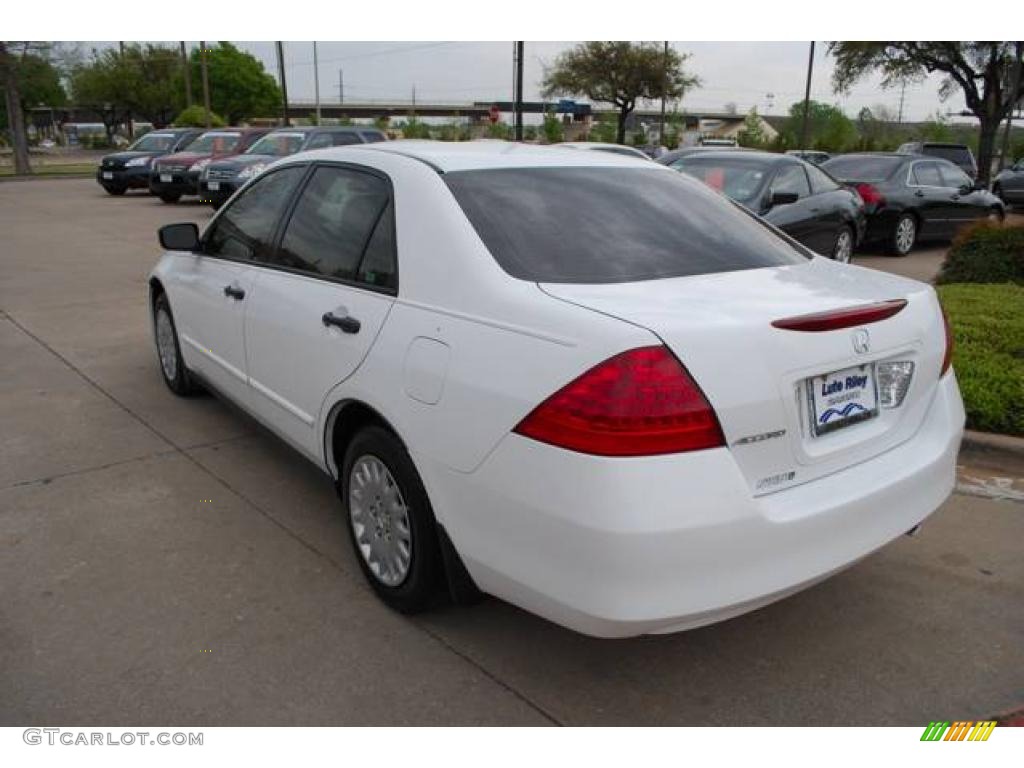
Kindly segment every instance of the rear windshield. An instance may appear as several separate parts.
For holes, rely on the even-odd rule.
[[[561,168],[493,169],[447,173],[443,177],[475,229],[501,267],[513,277],[538,282],[613,283],[724,272],[805,262],[805,255],[765,225],[699,183],[659,168]]]
[[[700,180],[710,187],[749,207],[760,207],[755,204],[769,171],[764,160],[746,158],[740,153],[733,153],[735,157],[724,158],[718,157],[702,157],[698,155],[692,155],[682,160],[674,166],[683,172]]]
[[[972,157],[968,148],[964,147],[941,145],[925,144],[921,153],[942,158],[960,165],[970,165],[972,161]]]
[[[870,181],[883,181],[889,178],[905,160],[906,158],[881,156],[850,155],[831,159],[820,166],[836,179],[845,180]]]

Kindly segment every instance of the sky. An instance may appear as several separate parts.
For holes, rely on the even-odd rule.
[[[317,42],[321,101],[338,103],[340,69],[343,73],[345,101],[411,101],[414,87],[418,102],[466,103],[476,101],[511,100],[513,42]],[[676,51],[689,55],[685,69],[701,78],[702,85],[684,95],[680,108],[692,111],[722,110],[727,103],[735,103],[741,114],[756,106],[761,114],[785,114],[791,105],[803,98],[810,42],[671,42]],[[883,104],[895,112],[899,109],[900,89],[881,89],[879,77],[864,79],[846,95],[833,94],[830,80],[833,67],[824,42],[816,44],[811,98],[840,105],[852,119],[862,107]],[[922,82],[908,85],[904,95],[903,120],[916,121],[933,117],[937,110],[958,112],[965,107],[959,94],[942,103],[938,97],[939,77],[934,75]],[[313,43],[309,42],[284,42],[289,97],[293,101],[313,101],[314,95]],[[575,44],[571,42],[525,42],[524,98],[539,99],[544,69],[553,64],[558,54]],[[235,42],[262,60],[268,72],[278,75],[274,42]],[[84,49],[105,44],[84,43]]]

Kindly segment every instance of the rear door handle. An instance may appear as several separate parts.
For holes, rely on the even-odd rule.
[[[347,315],[339,317],[331,312],[327,312],[322,317],[323,324],[328,327],[333,326],[340,328],[344,333],[354,334],[359,332],[361,325],[359,320]]]
[[[228,285],[223,288],[224,295],[239,301],[245,298],[245,290],[233,285]]]

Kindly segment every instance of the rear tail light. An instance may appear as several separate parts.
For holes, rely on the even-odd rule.
[[[945,344],[945,350],[940,372],[940,379],[949,370],[951,366],[954,343],[951,327],[946,313],[943,308],[941,311],[944,326]]]
[[[866,183],[860,183],[855,185],[855,189],[864,201],[866,205],[883,205],[885,202],[885,197],[874,185]]]
[[[880,302],[781,319],[772,322],[772,326],[780,329],[809,332],[821,332],[841,329],[880,321],[889,318],[901,311],[908,304],[904,298]]]
[[[707,399],[679,361],[662,345],[629,350],[598,364],[551,396],[529,414],[514,430],[518,434],[569,450],[603,456],[640,456],[695,451],[724,445],[724,438],[717,417]]]

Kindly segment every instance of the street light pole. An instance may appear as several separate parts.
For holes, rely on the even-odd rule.
[[[206,128],[211,128],[210,94],[209,89],[207,57],[207,53],[205,41],[200,41],[201,67],[205,121]]]
[[[321,125],[321,110],[319,86],[319,76],[317,52],[317,45],[316,41],[313,41],[313,56],[314,76],[316,124]]]
[[[279,70],[279,75],[282,93],[283,125],[286,127],[290,126],[288,108],[288,100],[284,59],[283,50],[283,43],[277,40],[276,46]]]
[[[665,147],[665,127],[666,105],[667,74],[668,58],[668,49],[669,43],[665,40],[664,47],[662,82],[662,91],[660,120],[659,137],[659,144]]]
[[[515,56],[516,60],[515,77],[515,101],[514,105],[515,135],[515,141],[523,141],[523,73],[524,41],[517,41],[515,45]]]
[[[180,41],[180,50],[182,62],[186,96],[186,107],[192,107],[192,101],[191,81],[188,58],[185,41]]]
[[[810,46],[805,93],[803,116],[801,134],[801,141],[799,149],[806,150],[808,141],[809,115],[809,108],[810,94],[813,66],[813,61],[815,46],[815,42],[811,41]]]

